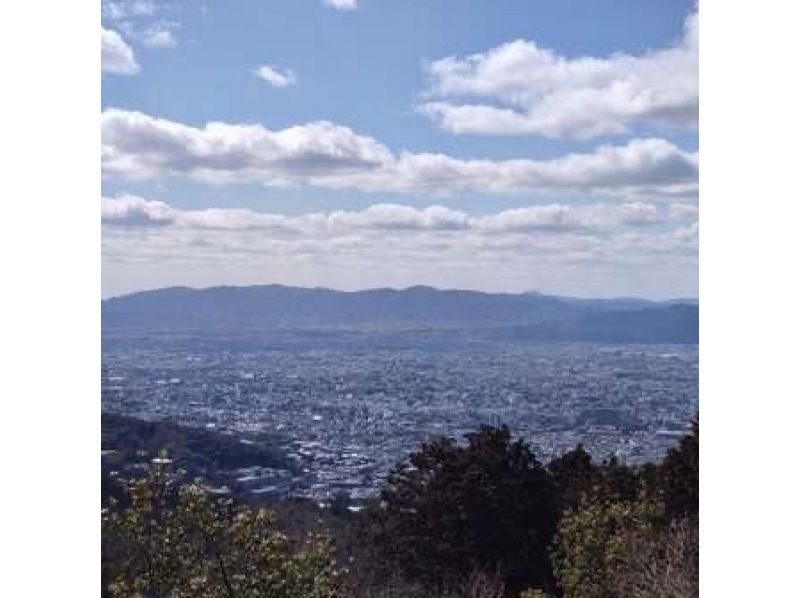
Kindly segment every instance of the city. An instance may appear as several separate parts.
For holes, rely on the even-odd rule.
[[[166,419],[188,426],[205,428],[232,435],[246,444],[261,433],[277,439],[294,468],[255,467],[224,473],[225,485],[250,496],[302,497],[324,502],[343,492],[356,502],[376,494],[390,469],[422,442],[442,435],[459,439],[483,424],[510,426],[512,434],[528,440],[540,461],[546,461],[581,443],[598,461],[612,456],[631,464],[659,461],[698,411],[698,354],[696,345],[622,345],[582,343],[504,344],[478,350],[452,348],[442,351],[333,350],[303,349],[279,350],[219,350],[189,342],[136,344],[137,350],[125,349],[125,343],[108,343],[103,355],[102,410],[150,420]]]

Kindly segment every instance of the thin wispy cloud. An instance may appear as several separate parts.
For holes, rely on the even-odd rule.
[[[357,0],[323,0],[324,5],[335,9],[342,10],[355,10],[358,6]]]
[[[153,29],[146,32],[143,36],[142,43],[146,46],[152,48],[172,48],[178,45],[177,39],[174,33],[169,29]]]
[[[273,87],[282,88],[294,85],[298,82],[297,76],[291,69],[287,69],[282,72],[277,68],[267,65],[262,65],[255,69],[254,74],[260,79],[267,82]]]
[[[155,15],[159,9],[159,3],[154,0],[104,0],[102,3],[102,15],[106,18],[117,21],[140,17],[149,17]],[[168,4],[162,2],[161,5]]]
[[[172,17],[180,6],[176,3],[163,0],[103,0],[102,5],[102,12],[103,20],[125,34],[129,38],[149,48],[156,49],[175,48],[178,44],[178,39],[176,33],[181,24]]]

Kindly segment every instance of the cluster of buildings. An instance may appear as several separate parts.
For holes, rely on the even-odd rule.
[[[656,461],[674,444],[698,410],[698,355],[696,346],[579,344],[507,345],[492,351],[449,350],[442,352],[402,351],[228,351],[178,347],[129,350],[117,347],[103,352],[103,410],[145,418],[168,418],[185,425],[213,428],[240,436],[244,442],[258,434],[270,434],[281,439],[283,449],[297,466],[294,472],[261,468],[231,472],[231,480],[240,490],[255,495],[301,496],[323,501],[345,492],[355,501],[375,494],[392,467],[426,440],[445,435],[459,439],[481,425],[508,424],[514,437],[523,437],[531,444],[538,459],[544,462],[580,443],[599,460],[614,455],[626,462]]]

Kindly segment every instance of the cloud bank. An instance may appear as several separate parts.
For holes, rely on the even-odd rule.
[[[152,179],[167,176],[183,176],[213,184],[256,182],[271,185],[304,184],[333,189],[346,189],[367,192],[398,192],[446,195],[461,192],[494,193],[528,193],[540,191],[672,194],[691,194],[697,192],[698,156],[660,138],[633,139],[623,146],[603,145],[588,153],[574,153],[547,160],[513,159],[509,160],[461,159],[437,153],[394,152],[376,140],[356,133],[347,127],[324,121],[314,122],[274,131],[257,124],[232,124],[212,122],[200,128],[131,111],[108,109],[102,113],[102,166],[105,175],[131,179]]]
[[[161,201],[128,195],[102,199],[104,280],[107,294],[167,284],[250,284],[260,282],[356,288],[421,284],[450,285],[454,287],[519,291],[535,288],[598,295],[613,290],[648,296],[666,287],[687,295],[696,292],[697,245],[698,227],[689,204],[633,203],[601,203],[579,206],[545,204],[476,215],[439,206],[420,208],[396,204],[377,204],[364,209],[288,216],[241,209],[181,210]]]
[[[602,203],[573,206],[558,204],[538,205],[505,210],[487,215],[473,215],[441,206],[419,208],[398,204],[376,204],[362,210],[337,210],[326,213],[312,213],[295,216],[265,213],[246,209],[229,209],[179,210],[164,202],[131,195],[123,195],[115,198],[103,197],[101,201],[102,222],[105,226],[125,228],[171,227],[177,229],[205,231],[259,231],[278,234],[300,234],[308,237],[348,234],[356,232],[373,232],[384,233],[389,231],[462,233],[492,236],[507,234],[567,234],[604,236],[635,230],[651,229],[657,232],[672,228],[681,229],[693,223],[696,217],[692,204],[676,203],[669,206],[641,202],[621,203]]]

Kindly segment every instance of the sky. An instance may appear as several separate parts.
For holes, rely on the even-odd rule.
[[[106,297],[158,287],[269,284],[355,289],[419,285],[510,292],[531,291],[587,297],[635,296],[658,299],[698,295],[698,20],[695,2],[646,0],[102,0],[102,293]]]

